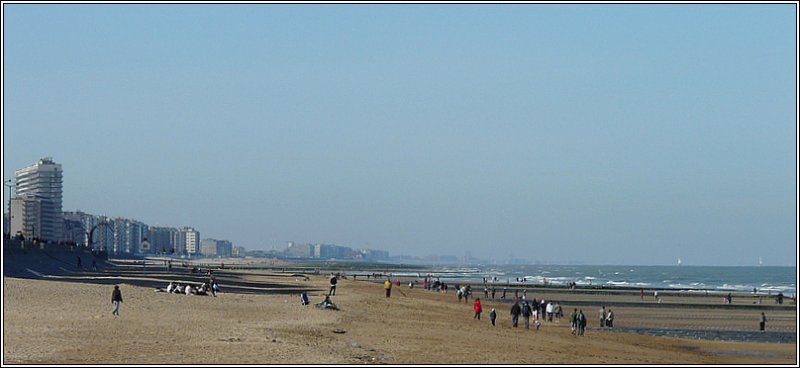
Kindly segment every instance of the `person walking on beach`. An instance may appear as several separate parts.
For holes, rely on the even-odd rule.
[[[583,336],[587,322],[586,318],[581,309],[578,314],[578,322],[579,336]]]
[[[611,328],[613,328],[614,315],[612,310],[610,308],[606,317],[606,327]]]
[[[765,331],[765,326],[766,320],[765,313],[762,312],[761,314],[759,326],[760,326],[760,331],[763,332]]]
[[[481,315],[482,311],[482,306],[480,300],[480,298],[476,298],[474,302],[473,309],[475,314],[474,315],[474,319],[479,320],[480,320]]]
[[[495,295],[496,289],[493,287],[491,291],[491,299],[493,300],[495,299]]]
[[[552,322],[553,318],[553,313],[554,311],[552,302],[548,302],[546,306],[547,321],[550,322]]]
[[[114,310],[112,311],[112,315],[119,316],[120,305],[123,301],[121,292],[118,285],[115,285],[112,294],[112,304],[114,304]]]
[[[211,287],[212,295],[213,297],[217,297],[217,293],[219,290],[219,286],[218,284],[214,279],[211,283]]]
[[[503,288],[502,292],[502,296],[501,299],[505,299],[506,297],[506,288]]]
[[[392,283],[390,279],[390,278],[387,277],[387,279],[384,283],[385,293],[386,298],[389,298],[391,293]]]
[[[489,297],[489,292],[488,287],[485,286],[484,289],[484,293],[485,299],[488,299]]]
[[[517,299],[515,301],[511,309],[512,323],[512,327],[517,328],[518,326],[518,322],[519,316],[521,313],[521,308]]]
[[[522,315],[524,319],[526,329],[529,329],[530,324],[530,320],[532,313],[532,309],[530,305],[527,302],[523,301],[522,310]]]
[[[545,321],[547,320],[546,311],[546,301],[543,299],[541,299],[539,305],[541,319]]]
[[[642,289],[640,289],[640,297],[642,301],[644,298],[644,290]]]
[[[492,326],[495,326],[496,324],[496,320],[497,314],[495,308],[492,308],[489,315]]]
[[[556,302],[555,307],[555,313],[556,322],[560,322],[560,318],[564,317],[563,316],[563,311],[561,306],[559,302]]]
[[[577,307],[570,315],[570,322],[571,334],[575,335],[577,330],[577,321],[578,323],[577,314]]]
[[[337,282],[338,280],[335,274],[330,277],[330,286],[329,295],[335,295]]]
[[[599,313],[600,322],[599,326],[601,329],[605,326],[606,314],[605,307],[603,306],[601,306],[600,315]]]

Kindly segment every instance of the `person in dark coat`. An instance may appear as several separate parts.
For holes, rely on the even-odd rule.
[[[587,323],[587,319],[581,309],[578,314],[578,320],[579,336],[583,336]]]
[[[114,290],[112,294],[112,304],[114,304],[114,309],[111,314],[118,316],[120,315],[119,310],[120,309],[120,305],[123,301],[121,293],[119,286],[115,285]]]
[[[515,302],[510,311],[512,318],[512,324],[514,328],[518,327],[518,323],[519,317],[521,313],[521,308],[518,301],[516,299]]]
[[[337,282],[338,280],[336,276],[334,274],[330,279],[330,286],[329,295],[335,295],[336,291]]]
[[[524,319],[526,329],[529,329],[530,323],[530,319],[532,315],[532,309],[530,305],[527,302],[523,301],[522,311],[522,315]]]
[[[765,313],[762,312],[761,314],[760,321],[759,326],[760,324],[760,331],[765,331],[765,326],[766,320]]]

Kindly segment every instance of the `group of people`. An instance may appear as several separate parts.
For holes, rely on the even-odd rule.
[[[532,323],[537,330],[540,328],[542,321],[553,322],[554,317],[557,323],[563,315],[562,306],[557,302],[548,302],[543,299],[537,302],[535,298],[530,302],[522,298],[516,298],[510,310],[512,327],[517,328],[519,324],[520,317],[522,317],[526,329],[530,329]],[[569,317],[572,335],[583,336],[587,325],[587,318],[583,311],[576,308]],[[613,328],[614,317],[614,312],[610,309],[606,310],[605,306],[602,306],[600,312],[600,328]],[[483,309],[480,298],[475,298],[473,305],[473,319],[480,320]],[[497,312],[495,308],[491,308],[489,315],[490,321],[492,326],[496,326]]]
[[[570,316],[570,320],[571,334],[579,336],[583,336],[584,334],[587,323],[586,317],[582,310],[575,308],[573,312],[572,312]]]
[[[209,291],[215,298],[218,291],[219,291],[219,287],[215,280],[210,282],[204,283],[199,286],[194,286],[188,283],[184,285],[177,283],[170,282],[164,291],[168,293],[180,294],[189,295],[199,295],[203,296],[208,295]],[[158,291],[163,291],[159,289]]]
[[[326,309],[339,310],[338,306],[331,301],[330,294],[326,294],[323,301],[319,303],[315,304],[315,307],[322,309]],[[309,300],[307,292],[301,292],[301,305],[305,306],[309,304]]]
[[[423,281],[423,289],[428,290],[432,290],[436,292],[447,293],[448,287],[446,283],[440,281],[438,278],[434,281],[430,276],[426,276]]]
[[[543,299],[537,302],[535,298],[530,302],[524,298],[515,300],[510,312],[512,319],[512,327],[518,327],[519,317],[522,316],[525,324],[525,328],[529,330],[531,319],[534,323],[537,330],[540,326],[542,321],[553,322],[555,317],[557,323],[563,315],[562,306],[557,302],[548,302]]]
[[[463,299],[465,303],[468,303],[469,296],[472,294],[471,287],[470,285],[461,286],[457,285],[456,288],[457,290],[456,295],[458,299],[459,303]]]
[[[605,306],[601,306],[601,309],[599,315],[599,327],[602,328],[606,327],[609,328],[613,328],[614,314],[612,310],[610,309],[606,312]]]

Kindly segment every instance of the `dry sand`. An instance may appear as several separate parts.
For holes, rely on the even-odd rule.
[[[209,296],[186,296],[154,292],[152,285],[166,286],[168,280],[191,279],[184,273],[160,273],[152,270],[139,276],[133,271],[121,273],[122,277],[98,278],[78,274],[65,281],[54,278],[35,280],[3,277],[3,363],[112,364],[244,364],[356,364],[367,363],[394,364],[613,364],[797,364],[797,344],[707,341],[588,330],[583,338],[571,335],[568,322],[544,323],[539,331],[510,328],[509,305],[484,300],[483,320],[472,320],[472,304],[457,303],[453,292],[446,295],[407,286],[394,287],[391,298],[385,298],[382,285],[365,281],[340,280],[334,301],[342,308],[339,312],[300,305],[297,290],[308,289],[312,304],[320,302],[328,288],[326,276],[312,276],[307,282],[301,277],[245,271],[224,271],[217,276],[223,291],[217,298]],[[752,311],[696,310],[661,308],[613,307],[613,301],[631,301],[631,296],[604,296],[606,304],[616,312],[616,327],[636,326],[756,330],[758,314]],[[768,329],[796,332],[796,311],[768,312]],[[124,298],[120,317],[112,317],[111,284],[119,282]],[[528,298],[580,299],[579,295],[550,294],[528,293]],[[596,307],[585,307],[590,327],[597,326]],[[498,327],[489,326],[488,311],[495,306],[498,311]],[[565,301],[564,310],[566,315],[573,308]]]

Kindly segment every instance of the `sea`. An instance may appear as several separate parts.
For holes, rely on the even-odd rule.
[[[548,285],[561,286],[574,282],[579,286],[600,286],[706,292],[753,292],[754,288],[758,294],[771,295],[782,293],[787,296],[796,296],[797,267],[759,266],[607,266],[577,265],[505,265],[498,266],[454,267],[440,266],[425,268],[411,272],[392,272],[397,276],[423,276],[428,275],[458,282],[483,282],[484,278],[490,283],[505,284]]]

